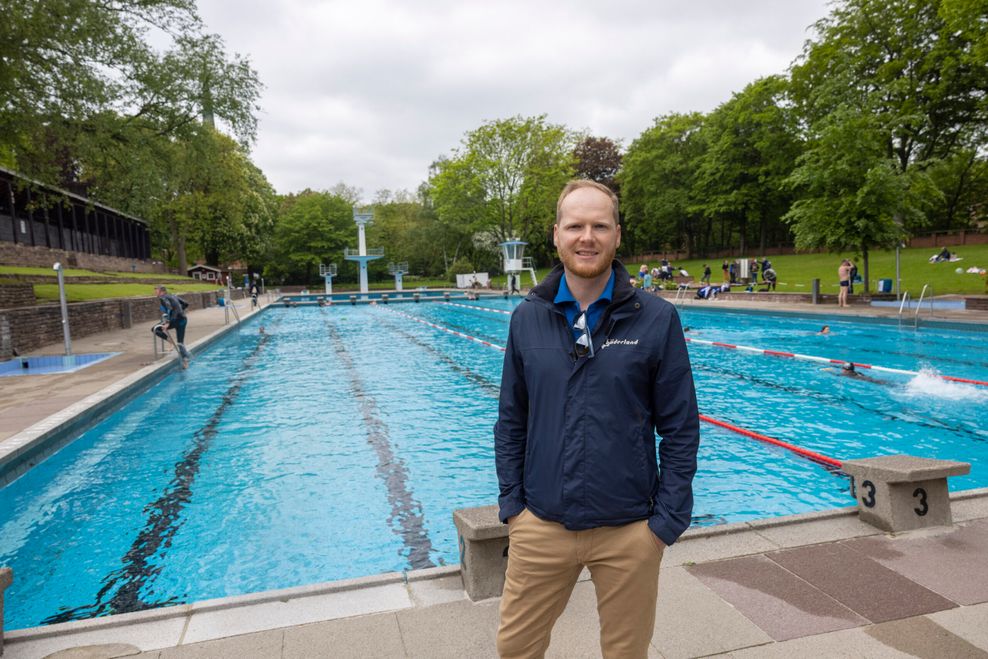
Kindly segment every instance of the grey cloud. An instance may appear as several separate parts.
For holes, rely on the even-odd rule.
[[[224,36],[230,50],[249,55],[266,86],[254,159],[280,192],[329,187],[341,180],[363,189],[367,199],[379,188],[415,190],[435,158],[457,147],[464,133],[488,119],[547,113],[549,121],[631,142],[656,116],[672,111],[708,111],[759,76],[783,72],[800,51],[809,25],[826,14],[826,0],[802,0],[797,2],[714,0],[691,2],[618,0],[605,6],[596,0],[468,2],[445,0],[411,3],[381,0],[350,2],[305,0],[199,0],[200,11],[209,29]]]

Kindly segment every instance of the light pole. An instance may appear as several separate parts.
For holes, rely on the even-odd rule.
[[[71,356],[71,343],[70,330],[67,309],[67,304],[64,283],[63,269],[60,262],[56,262],[52,267],[57,273],[63,331],[64,344],[66,356]]]
[[[895,288],[896,300],[900,301],[900,249],[905,245],[899,240],[896,245],[895,266],[895,275],[896,273]]]

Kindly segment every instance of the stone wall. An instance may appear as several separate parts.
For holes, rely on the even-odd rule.
[[[60,250],[43,247],[36,247],[0,241],[0,265],[11,265],[27,267],[50,267],[56,262],[60,262],[67,268],[78,268],[99,271],[163,273],[167,271],[163,263],[155,261],[146,261]]]
[[[23,355],[46,345],[62,343],[63,339],[60,304],[46,304],[31,307],[0,310],[0,359],[11,359],[14,350]],[[68,312],[71,337],[81,337],[111,330],[130,328],[133,324],[161,318],[157,297],[113,299],[68,304]],[[215,292],[184,293],[180,296],[190,304],[190,309],[198,309],[216,305]]]
[[[984,310],[988,311],[988,295],[982,296],[969,296],[965,297],[965,308],[968,310]]]
[[[32,285],[19,283],[15,284],[6,284],[0,284],[0,309],[15,307],[30,306],[35,304],[36,300]]]

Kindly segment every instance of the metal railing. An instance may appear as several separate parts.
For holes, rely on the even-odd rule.
[[[923,300],[925,299],[928,287],[930,291],[929,301],[930,307],[930,316],[933,317],[933,290],[931,286],[927,284],[924,284],[920,297],[917,303],[916,310],[914,316],[914,327],[918,327],[919,323],[919,314],[922,307]]]
[[[238,309],[232,299],[228,299],[227,303],[224,307],[225,313],[225,324],[229,324],[230,320],[230,310],[232,309],[234,315],[238,324],[241,322]]]
[[[902,296],[898,313],[898,318],[899,324],[901,327],[902,317],[903,311],[906,305],[909,298],[909,292],[904,290]]]

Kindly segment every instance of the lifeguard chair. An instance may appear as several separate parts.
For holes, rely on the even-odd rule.
[[[522,272],[527,271],[531,274],[533,286],[538,284],[537,276],[531,258],[524,256],[524,250],[528,243],[520,240],[515,239],[500,243],[503,261],[503,268],[507,276],[507,290],[509,294],[520,291],[520,276]]]

